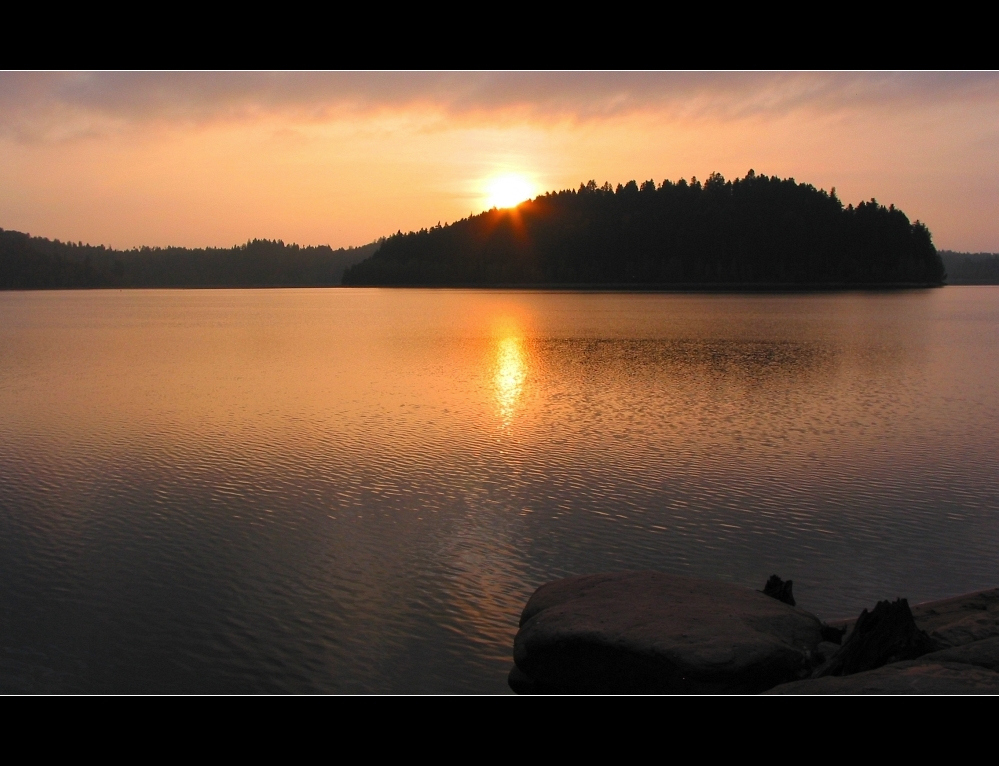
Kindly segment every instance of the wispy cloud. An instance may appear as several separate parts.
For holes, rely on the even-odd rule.
[[[981,250],[997,248],[999,224],[994,214],[999,196],[999,73],[827,72],[232,72],[210,73],[140,72],[0,72],[0,227],[125,246],[148,244],[228,245],[255,236],[334,245],[361,244],[387,232],[460,218],[484,203],[491,178],[508,172],[532,178],[542,190],[566,188],[591,178],[614,181],[742,174],[750,168],[837,189],[843,200],[856,201],[876,196],[929,223],[942,246]]]
[[[221,121],[243,121],[278,115],[300,121],[326,121],[411,111],[463,122],[493,121],[589,121],[618,118],[642,112],[661,114],[664,118],[730,120],[751,117],[779,117],[798,110],[822,112],[862,109],[917,109],[960,102],[999,103],[999,75],[992,73],[881,73],[553,72],[460,72],[402,73],[396,72],[178,73],[150,72],[136,73],[98,72],[94,73],[0,73],[0,133],[23,140],[54,140],[134,129],[154,123],[166,125],[196,125]]]

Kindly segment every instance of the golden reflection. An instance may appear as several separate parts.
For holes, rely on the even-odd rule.
[[[526,365],[525,354],[522,347],[522,339],[518,336],[505,336],[498,341],[494,385],[500,418],[504,427],[509,426],[522,393],[526,374]]]

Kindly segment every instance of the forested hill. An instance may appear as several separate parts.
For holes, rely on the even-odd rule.
[[[371,258],[350,268],[343,277],[346,285],[507,285],[726,286],[941,285],[946,274],[925,224],[910,221],[901,210],[872,201],[845,207],[835,194],[787,179],[750,173],[732,182],[715,173],[705,182],[671,182],[597,186],[593,181],[575,190],[548,193],[511,210],[493,210],[447,225],[389,237]]]
[[[140,248],[121,251],[98,246],[60,242],[0,228],[0,289],[48,289],[102,287],[220,287],[321,286],[339,285],[345,269],[371,255],[380,246],[379,242],[356,248],[334,250],[327,246],[305,247],[280,241],[254,240],[232,248]]]
[[[947,272],[947,279],[949,284],[984,285],[992,285],[999,284],[999,254],[982,252],[976,253],[941,250],[940,254]]]

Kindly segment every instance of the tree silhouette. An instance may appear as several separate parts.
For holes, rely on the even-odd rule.
[[[210,287],[317,286],[338,285],[345,268],[367,257],[379,247],[380,242],[358,248],[332,250],[329,246],[307,247],[276,241],[255,239],[234,248],[139,248],[126,251],[116,251],[101,246],[67,243],[0,229],[0,289],[32,289],[110,287]]]
[[[752,172],[732,182],[713,172],[703,184],[696,179],[619,185],[584,183],[576,190],[552,192],[508,210],[492,210],[451,224],[390,236],[372,257],[347,269],[344,285],[488,285],[493,284],[638,285],[785,285],[790,286],[942,284],[945,274],[927,227],[918,221],[912,223],[899,209],[872,201],[844,207],[834,191]]]

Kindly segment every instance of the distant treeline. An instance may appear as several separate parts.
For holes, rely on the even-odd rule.
[[[0,289],[55,289],[113,287],[220,287],[321,286],[339,285],[345,269],[371,255],[381,243],[374,243],[362,247],[333,250],[328,246],[302,247],[281,241],[255,240],[230,248],[141,248],[120,250],[35,237],[19,232],[0,229]]]
[[[999,254],[993,253],[970,253],[941,250],[939,252],[947,272],[947,280],[949,284],[984,285],[999,284]]]
[[[946,273],[925,224],[910,221],[901,210],[872,201],[844,206],[834,192],[750,171],[745,178],[729,182],[716,172],[704,182],[632,182],[614,188],[591,181],[575,190],[548,193],[511,210],[492,210],[451,224],[389,237],[371,258],[348,269],[343,278],[346,285],[490,285],[494,284],[720,286],[784,285],[793,286],[942,284]]]

